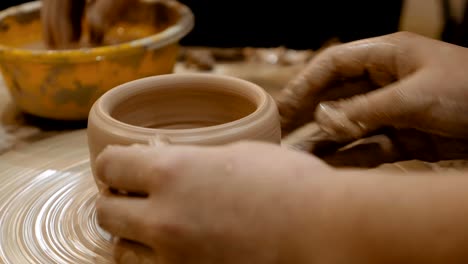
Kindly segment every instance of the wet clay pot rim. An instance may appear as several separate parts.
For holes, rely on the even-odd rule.
[[[271,96],[259,86],[247,81],[238,78],[220,75],[195,73],[196,74],[169,74],[149,77],[129,82],[119,86],[109,91],[105,94],[96,102],[91,111],[94,111],[95,118],[100,122],[101,129],[106,130],[110,134],[125,138],[131,134],[131,137],[140,141],[147,141],[149,137],[160,136],[166,137],[170,140],[174,139],[177,141],[185,142],[198,141],[206,139],[221,138],[234,136],[244,131],[253,130],[257,134],[261,134],[268,130],[274,131],[278,127],[267,127],[257,128],[259,123],[268,124],[275,123],[267,121],[273,116],[277,116],[279,125],[279,118],[276,105]],[[111,116],[111,112],[120,104],[128,99],[145,93],[155,89],[169,89],[177,87],[182,87],[187,84],[201,86],[206,85],[207,90],[223,92],[229,91],[245,98],[255,104],[255,111],[239,119],[222,124],[198,128],[178,129],[162,129],[137,126],[125,123],[116,119]]]

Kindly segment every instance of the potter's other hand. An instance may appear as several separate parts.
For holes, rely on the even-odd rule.
[[[86,0],[42,0],[41,16],[43,36],[45,44],[50,48],[55,49],[64,48],[68,48],[79,41],[81,34],[82,27],[81,21],[85,8]]]
[[[468,125],[468,77],[466,70],[468,66],[468,49],[404,32],[349,43],[329,48],[312,60],[305,70],[287,85],[278,101],[285,132],[290,131],[313,119],[315,110],[315,119],[324,131],[340,140],[349,141],[359,138],[381,127],[409,128],[447,137],[461,138],[467,137]]]
[[[97,177],[111,188],[133,193],[148,194],[132,197],[104,193],[97,202],[98,221],[101,227],[120,239],[115,248],[115,257],[118,263],[166,263],[170,264],[211,263],[312,263],[301,258],[313,252],[323,252],[318,243],[312,243],[303,237],[315,238],[317,233],[309,236],[305,224],[319,228],[322,223],[316,220],[324,210],[315,210],[316,202],[325,199],[324,183],[332,178],[327,175],[334,171],[309,155],[285,150],[276,146],[257,143],[239,143],[220,147],[160,146],[156,148],[147,146],[109,147],[97,159]],[[309,218],[305,215],[304,210],[311,210],[313,217]],[[310,177],[311,170],[315,174]]]
[[[82,29],[82,20],[86,6],[87,12],[87,21],[90,32],[90,41],[97,44],[105,31],[125,9],[128,5],[138,0],[95,0],[91,1],[83,0],[42,0],[42,6],[41,17],[43,25],[44,39],[49,48],[62,49],[76,46],[81,37]]]

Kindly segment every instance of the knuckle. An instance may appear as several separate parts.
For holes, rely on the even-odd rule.
[[[401,31],[391,34],[400,38],[411,38],[416,36],[416,34],[408,31]]]
[[[241,153],[252,148],[252,146],[257,144],[259,144],[255,142],[250,140],[242,140],[244,141],[239,141],[231,144],[230,149],[231,150],[230,152],[234,154],[241,152]]]
[[[168,175],[173,174],[178,167],[181,166],[181,158],[176,155],[164,155],[160,157],[151,161],[148,166],[147,169],[146,173],[155,174],[163,174],[165,175],[170,174]]]
[[[311,73],[311,69],[315,68],[319,65],[320,66],[328,64],[329,61],[336,56],[335,54],[339,53],[341,49],[341,45],[337,45],[339,46],[333,46],[325,48],[323,51],[319,52],[313,60],[311,60],[304,72],[304,75]]]
[[[118,151],[119,151],[118,147],[114,146],[107,146],[97,155],[96,162],[96,166],[101,167],[108,163],[108,162],[112,160],[112,158],[118,155]]]
[[[151,161],[148,166],[145,167],[147,168],[142,168],[135,173],[139,174],[136,176],[140,178],[145,178],[147,183],[150,185],[149,187],[157,186],[163,184],[163,183],[168,176],[168,175],[172,174],[172,170],[167,167],[169,166],[159,161]]]
[[[263,155],[263,153],[267,153],[271,151],[271,144],[266,142],[258,141],[244,140],[246,141],[240,141],[231,145],[228,149],[228,151],[224,151],[221,155],[218,155],[219,158],[222,158],[224,163],[233,165],[241,163],[245,161],[246,154],[252,154]]]
[[[317,56],[317,60],[318,62],[322,62],[334,59],[335,58],[339,58],[341,54],[347,52],[346,46],[353,45],[352,43],[350,44],[344,44],[331,46],[325,49],[320,53]]]
[[[322,54],[326,55],[337,54],[341,53],[343,51],[343,47],[347,44],[343,44],[341,45],[336,45],[328,47],[324,50]]]
[[[102,181],[106,178],[105,177],[106,168],[108,165],[108,160],[109,160],[107,155],[99,155],[96,159],[95,165],[96,171],[96,177]]]
[[[339,70],[341,66],[347,63],[347,55],[350,51],[349,47],[356,45],[353,43],[347,43],[349,44],[344,44],[332,46],[327,48],[317,55],[317,59],[309,66],[317,68],[317,71],[309,71],[309,73],[319,74],[319,76],[325,75],[322,73],[334,72]],[[308,76],[308,79],[312,81],[317,81],[313,78],[317,78],[317,76]]]
[[[408,44],[415,39],[420,38],[420,36],[414,33],[406,31],[402,31],[398,32],[383,36],[382,39],[391,43],[401,44],[403,42],[404,44]]]
[[[190,157],[190,153],[184,153],[180,152],[174,153],[170,153],[173,151],[168,151],[161,155],[156,158],[149,161],[148,165],[139,172],[150,176],[149,182],[152,184],[158,185],[167,180],[174,177],[187,167]],[[157,177],[150,177],[154,175],[157,175]]]

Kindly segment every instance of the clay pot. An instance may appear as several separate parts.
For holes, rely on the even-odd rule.
[[[104,94],[93,106],[90,112],[88,123],[88,140],[91,166],[94,174],[94,163],[97,156],[107,145],[151,144],[161,138],[165,138],[172,144],[207,145],[217,145],[229,143],[241,140],[256,140],[279,144],[281,140],[281,133],[279,115],[276,105],[271,96],[258,86],[247,81],[231,77],[208,74],[168,74],[141,79],[124,84],[113,89]]]

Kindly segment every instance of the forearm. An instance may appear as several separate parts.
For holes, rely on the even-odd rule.
[[[357,175],[353,172],[341,179],[342,184],[341,191],[337,192],[335,202],[330,203],[334,210],[330,215],[328,232],[336,232],[332,236],[351,261],[355,257],[357,261],[347,263],[426,263],[468,263],[468,175],[457,174],[447,175],[379,175],[361,174]]]

